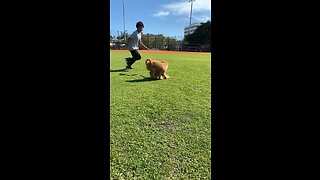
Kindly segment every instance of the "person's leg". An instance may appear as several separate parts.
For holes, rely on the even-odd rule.
[[[132,58],[128,58],[128,65],[127,63],[128,67],[131,67],[132,63],[133,65],[136,60],[140,60],[141,58],[141,57],[140,53],[136,50],[131,50],[133,51],[130,51],[132,55]]]
[[[124,58],[124,62],[125,61],[127,65],[126,68],[130,67],[129,65],[132,60],[132,57],[126,57],[128,58]],[[131,51],[130,50],[130,52],[131,52]],[[132,53],[131,54],[132,56]],[[131,68],[129,68],[129,69],[130,69]]]

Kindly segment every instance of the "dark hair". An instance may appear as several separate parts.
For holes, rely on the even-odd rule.
[[[140,27],[138,26],[143,26],[144,28],[144,24],[140,21],[136,23],[136,28]]]

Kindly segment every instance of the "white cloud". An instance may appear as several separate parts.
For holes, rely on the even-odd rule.
[[[211,22],[211,17],[207,16],[197,16],[193,15],[192,18],[192,23],[202,23],[200,22],[204,23],[208,21],[209,19]],[[190,17],[182,17],[175,19],[175,22],[186,24],[187,23],[188,25],[190,21]]]
[[[160,17],[167,16],[171,13],[167,11],[166,12],[164,11],[161,11],[159,12],[156,13],[152,15],[154,16],[157,17]]]
[[[204,22],[208,22],[206,21],[211,20],[211,17],[205,16],[193,16],[193,19],[197,20],[195,21]]]
[[[181,0],[180,2],[176,2],[168,4],[162,5],[163,8],[168,11],[175,15],[186,15],[190,14],[191,7],[190,3],[192,3],[185,0]],[[195,13],[200,12],[198,13],[211,12],[211,0],[196,0],[193,2],[193,6],[192,11]]]

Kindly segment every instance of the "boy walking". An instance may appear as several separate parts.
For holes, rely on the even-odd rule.
[[[143,23],[140,21],[136,23],[136,26],[137,30],[131,34],[131,35],[128,39],[126,44],[127,48],[130,52],[132,56],[132,58],[125,58],[125,61],[127,65],[126,68],[126,70],[133,69],[131,66],[136,60],[140,60],[141,58],[141,56],[138,51],[139,49],[139,43],[146,49],[148,50],[149,49],[145,46],[141,40],[142,31],[144,27]]]

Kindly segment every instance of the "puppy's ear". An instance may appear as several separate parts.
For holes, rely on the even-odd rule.
[[[152,64],[152,63],[151,59],[148,58],[145,63],[148,64]]]

